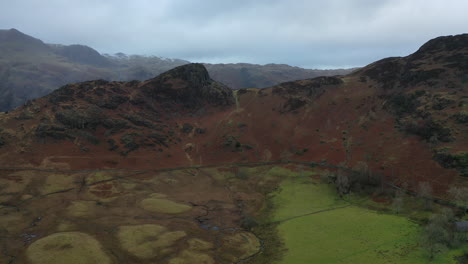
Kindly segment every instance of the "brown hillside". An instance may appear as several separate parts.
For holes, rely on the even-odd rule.
[[[415,53],[404,58],[389,58],[374,63],[352,74],[341,77],[322,77],[285,83],[267,89],[243,89],[233,92],[225,86],[210,79],[204,65],[192,64],[179,67],[147,81],[119,82],[95,81],[67,85],[49,95],[1,116],[1,166],[20,167],[47,167],[62,163],[71,169],[112,168],[163,168],[231,162],[254,162],[280,160],[312,161],[352,167],[359,162],[365,162],[376,173],[380,173],[399,184],[406,183],[413,187],[419,180],[432,182],[443,190],[459,176],[466,176],[468,136],[467,119],[468,104],[467,75],[468,34],[431,40]]]

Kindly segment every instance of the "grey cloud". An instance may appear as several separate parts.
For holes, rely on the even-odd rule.
[[[428,39],[442,35],[459,34],[466,31],[468,2],[464,0],[381,0],[331,0],[327,1],[295,0],[224,0],[135,0],[131,1],[117,0],[81,0],[77,1],[47,0],[17,0],[3,3],[0,7],[0,25],[5,28],[13,27],[51,43],[79,43],[88,45],[102,52],[118,52],[148,54],[187,59],[193,61],[221,62],[282,63],[306,67],[336,67],[361,66],[383,57],[406,55],[414,51]]]

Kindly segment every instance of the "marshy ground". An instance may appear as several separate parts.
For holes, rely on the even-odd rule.
[[[102,170],[88,171],[46,170],[3,170],[0,182],[0,262],[40,264],[51,263],[171,263],[381,263],[428,263],[427,257],[419,242],[420,225],[404,216],[395,215],[387,211],[369,209],[372,202],[369,198],[351,196],[339,198],[332,186],[321,183],[319,179],[322,169],[293,166],[270,166],[244,167],[230,166],[210,168],[178,169],[163,171]],[[454,257],[463,254],[461,250],[442,253],[430,263],[457,263]]]

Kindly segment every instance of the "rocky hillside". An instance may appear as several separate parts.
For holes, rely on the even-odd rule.
[[[111,81],[147,80],[173,68],[190,62],[177,59],[167,59],[153,56],[149,57],[119,53],[114,55],[102,55],[92,48],[82,45],[73,45],[45,44],[40,40],[22,33],[15,29],[9,30],[0,30],[0,111],[7,111],[24,103],[28,100],[40,97],[47,94],[61,86],[70,83],[100,79]],[[308,70],[286,65],[278,65],[226,64],[215,64],[207,66],[210,73],[215,80],[226,84],[234,89],[254,87],[260,88],[271,86],[281,82],[314,77],[321,75],[331,75],[348,73],[350,70]]]
[[[231,162],[256,162],[282,160],[304,160],[351,167],[364,164],[372,171],[390,179],[398,184],[413,186],[422,181],[429,181],[442,192],[450,184],[467,176],[468,140],[467,112],[468,108],[467,70],[468,34],[431,40],[415,53],[406,57],[381,60],[349,75],[337,77],[321,77],[285,83],[266,89],[243,89],[233,92],[221,83],[212,80],[204,66],[199,64],[190,64],[176,68],[148,81],[117,82],[95,81],[66,85],[47,96],[33,101],[7,114],[0,115],[1,165],[6,166],[48,166],[49,162],[65,164],[73,169],[94,168],[156,168]]]

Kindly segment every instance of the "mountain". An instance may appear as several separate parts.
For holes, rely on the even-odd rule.
[[[127,167],[128,156],[152,155],[161,151],[168,154],[149,164],[133,160],[140,166],[181,166],[192,162],[204,164],[233,161],[279,160],[288,157],[303,160],[326,161],[333,164],[343,162],[351,167],[358,162],[366,162],[373,169],[389,176],[397,174],[403,177],[432,180],[446,178],[445,183],[451,182],[457,174],[466,176],[466,148],[468,144],[466,120],[467,94],[466,61],[468,34],[431,40],[415,53],[406,57],[386,58],[345,76],[316,78],[283,83],[266,89],[242,89],[232,92],[224,85],[211,79],[202,64],[186,64],[147,81],[111,82],[101,80],[67,85],[40,99],[33,101],[2,117],[5,147],[10,155],[2,160],[4,164],[29,164],[37,166],[48,156],[59,156],[74,169],[84,164],[75,164],[77,156],[102,155],[107,158],[96,158],[91,167],[99,167],[113,160],[120,160],[116,167]],[[187,151],[184,146],[196,146],[197,151]],[[59,141],[61,149],[54,147]]]
[[[82,45],[45,44],[40,40],[22,33],[15,29],[0,30],[0,111],[8,111],[24,103],[28,100],[40,97],[68,83],[100,79],[117,81],[144,80],[152,78],[175,67],[189,63],[188,61],[176,59],[169,59],[152,56],[126,55],[122,53],[111,55],[102,55],[90,47]],[[347,73],[351,70],[309,70],[283,65],[226,64],[208,65],[208,70],[215,80],[222,82],[235,89],[255,87],[260,88],[269,86],[286,81],[315,77],[321,75],[331,75]]]
[[[2,57],[4,57],[10,53],[22,52],[31,54],[35,52],[48,51],[48,46],[40,40],[27,35],[15,29],[11,29],[9,30],[0,30],[0,41],[2,44],[0,47],[2,53]]]
[[[95,50],[87,46],[81,45],[71,45],[67,46],[63,45],[49,45],[52,49],[55,54],[62,56],[66,58],[75,63],[84,64],[100,67],[111,66],[111,62],[106,58],[100,54]]]
[[[55,89],[68,83],[86,80],[101,79],[109,79],[112,75],[111,71],[107,69],[88,64],[83,64],[73,61],[73,56],[69,49],[64,47],[59,48],[48,45],[39,40],[24,34],[15,29],[0,31],[0,111],[6,111],[25,103],[27,100],[39,97],[47,94]],[[98,54],[101,60],[106,59]]]
[[[409,260],[413,263],[428,263],[420,244],[418,223],[427,221],[429,212],[418,209],[433,194],[439,203],[451,204],[461,216],[464,212],[449,200],[449,188],[466,186],[468,162],[468,87],[467,82],[468,34],[433,39],[409,56],[383,59],[344,76],[326,76],[282,83],[265,89],[254,88],[234,90],[212,79],[204,64],[188,64],[177,67],[148,80],[131,82],[96,80],[66,85],[41,98],[35,99],[7,113],[0,113],[0,211],[0,229],[2,252],[0,261],[35,264],[80,261],[87,263],[273,263],[289,252],[299,252],[311,256],[309,245],[302,249],[283,237],[296,238],[337,235],[341,241],[348,241],[353,246],[326,247],[333,252],[363,252],[355,246],[356,237],[361,238],[372,230],[390,232],[385,259]],[[398,193],[394,189],[404,192],[406,214],[393,215],[389,199]],[[357,257],[371,262],[373,256],[381,258],[380,241],[377,250]],[[333,192],[331,186],[321,183],[318,178],[334,182],[341,197]],[[305,227],[302,232],[281,232],[288,228]],[[286,203],[288,212],[277,216]],[[362,191],[347,196],[351,188]],[[426,190],[422,199],[420,189]]]
[[[154,77],[162,73],[181,65],[189,64],[191,62],[187,61],[178,59],[171,59],[154,56],[128,55],[122,53],[118,53],[113,55],[105,54],[104,56],[116,66],[113,70],[116,75],[114,80],[123,81],[134,80],[138,80],[143,81]]]

